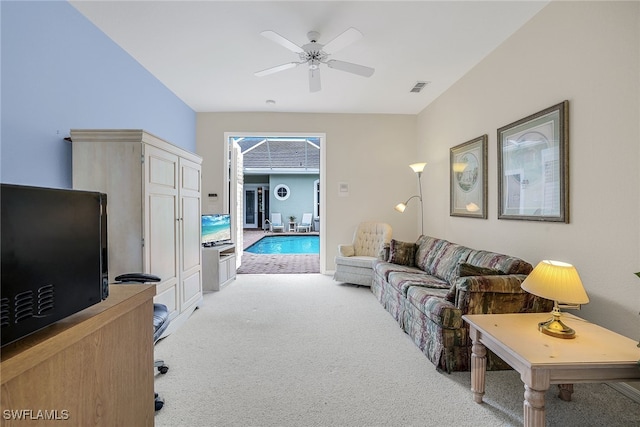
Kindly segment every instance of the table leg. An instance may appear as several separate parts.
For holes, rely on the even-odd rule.
[[[525,384],[524,401],[524,427],[545,427],[545,408],[544,404],[545,398],[545,391],[534,390]]]
[[[479,342],[474,340],[472,343],[471,368],[471,390],[474,396],[474,401],[477,403],[482,403],[485,390],[486,359],[486,347]]]

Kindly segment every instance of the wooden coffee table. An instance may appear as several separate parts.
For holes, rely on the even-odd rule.
[[[635,341],[567,313],[563,313],[562,321],[577,332],[575,339],[564,339],[548,336],[538,331],[537,324],[551,317],[549,313],[466,315],[462,318],[469,324],[472,343],[471,370],[471,389],[476,403],[482,403],[485,387],[486,361],[486,347],[491,350],[519,373],[524,385],[524,427],[545,427],[545,394],[551,384],[570,385],[563,390],[569,392],[569,398],[573,383],[632,381],[640,380],[640,349]]]

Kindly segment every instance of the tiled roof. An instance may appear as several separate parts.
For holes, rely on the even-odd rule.
[[[243,138],[238,143],[244,156],[243,162],[245,169],[278,170],[294,169],[299,170],[319,170],[320,161],[319,138],[252,138]]]

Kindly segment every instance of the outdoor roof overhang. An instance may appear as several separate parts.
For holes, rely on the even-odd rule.
[[[296,175],[304,174],[315,175],[319,174],[319,169],[313,168],[243,168],[244,174],[250,175],[254,175],[287,174],[298,174]]]

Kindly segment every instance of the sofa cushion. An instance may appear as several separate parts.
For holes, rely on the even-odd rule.
[[[456,278],[458,277],[458,264],[466,260],[472,249],[458,244],[448,242],[440,249],[438,258],[434,260],[432,267],[432,274],[450,283]]]
[[[445,240],[422,235],[416,243],[415,265],[420,269],[430,274],[432,273],[431,267],[435,259],[437,259],[439,252],[443,245],[450,243]]]
[[[533,268],[531,264],[521,259],[514,257],[483,250],[472,250],[467,258],[466,262],[472,265],[496,269],[506,274],[529,274]]]
[[[391,288],[395,289],[399,293],[405,297],[409,287],[414,286],[429,288],[434,289],[434,295],[440,295],[442,298],[448,291],[449,287],[448,283],[434,276],[427,275],[423,272],[418,273],[414,272],[400,271],[390,272],[388,276],[388,282]]]
[[[477,266],[467,263],[459,263],[458,266],[457,277],[477,276],[496,275],[503,275],[506,274],[499,270],[487,267]]]
[[[389,256],[388,262],[401,265],[409,266],[411,267],[415,265],[415,253],[416,247],[415,243],[411,242],[404,242],[392,239],[390,243],[390,247]]]
[[[441,327],[450,329],[459,328],[463,326],[462,314],[461,310],[457,309],[454,305],[444,300],[443,298],[447,291],[446,289],[438,289],[413,286],[408,289],[407,294],[407,299],[409,303],[423,313],[430,320]]]
[[[376,260],[373,264],[373,268],[376,273],[377,274],[386,281],[388,281],[389,274],[396,271],[403,272],[411,273],[424,274],[424,272],[416,267],[403,266],[403,265],[386,262],[387,261]]]

